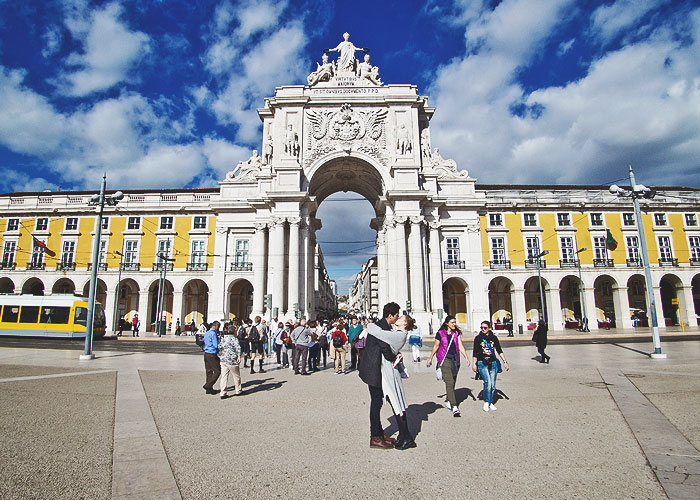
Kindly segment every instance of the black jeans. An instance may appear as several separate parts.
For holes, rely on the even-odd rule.
[[[358,351],[356,348],[354,343],[352,343],[351,346],[351,369],[356,369],[358,365],[357,363]]]
[[[381,387],[377,387],[368,385],[371,400],[370,403],[370,433],[371,437],[381,437],[385,434],[381,422],[381,407],[382,409],[384,395]]]
[[[281,356],[283,347],[282,345],[274,344],[274,348],[276,353],[277,363],[278,365],[281,364]]]
[[[213,386],[217,381],[221,373],[220,360],[217,354],[209,353],[204,353],[204,360],[206,376],[206,381],[204,387],[208,390],[213,390]]]
[[[321,347],[318,343],[309,349],[309,370],[317,370],[320,359]]]
[[[545,353],[546,346],[544,347],[539,347],[537,348],[538,352],[541,356],[542,357],[542,361],[546,361],[544,360],[550,357]]]
[[[302,374],[307,372],[306,367],[308,352],[309,351],[308,346],[304,345],[297,345],[294,350],[293,361],[294,371],[297,372],[301,370]]]

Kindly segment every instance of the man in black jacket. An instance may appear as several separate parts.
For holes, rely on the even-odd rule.
[[[370,405],[370,447],[385,449],[393,448],[395,440],[385,434],[381,422],[380,414],[384,396],[382,389],[381,362],[382,356],[393,363],[396,358],[389,345],[373,336],[367,335],[362,362],[359,366],[359,376],[368,386],[371,400]],[[384,305],[382,319],[375,324],[383,330],[391,330],[391,326],[396,322],[399,316],[400,306],[393,301]]]

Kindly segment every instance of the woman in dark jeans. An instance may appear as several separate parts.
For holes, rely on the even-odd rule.
[[[469,364],[469,358],[463,344],[461,336],[461,332],[457,326],[455,316],[448,315],[438,331],[435,338],[435,342],[432,351],[426,364],[429,368],[432,363],[433,357],[437,355],[437,361],[442,373],[442,378],[445,384],[446,390],[446,398],[445,405],[448,410],[452,411],[454,417],[460,417],[461,415],[455,393],[455,387],[457,375],[460,367],[460,353],[464,356]]]
[[[540,363],[549,363],[550,357],[545,353],[545,349],[547,345],[548,337],[548,328],[546,324],[543,320],[539,320],[538,325],[533,335],[533,340],[536,344],[538,352],[541,356]]]
[[[487,412],[490,410],[494,411],[497,409],[494,403],[494,396],[496,388],[496,379],[498,371],[497,360],[498,355],[502,360],[504,368],[508,371],[509,367],[504,355],[498,339],[491,330],[491,323],[488,321],[482,321],[479,333],[474,339],[472,362],[472,369],[476,374],[477,370],[483,379],[483,401],[484,399],[483,411]]]

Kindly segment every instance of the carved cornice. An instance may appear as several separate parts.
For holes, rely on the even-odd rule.
[[[267,224],[265,223],[255,223],[255,225],[254,226],[256,231],[261,232],[259,231],[263,231],[267,228]]]
[[[295,225],[299,226],[302,222],[302,218],[298,217],[288,217],[287,220],[288,221],[290,225]]]
[[[420,224],[424,222],[425,220],[423,216],[412,216],[409,218],[412,225],[415,224]]]

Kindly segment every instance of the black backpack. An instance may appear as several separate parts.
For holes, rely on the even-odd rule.
[[[342,338],[342,334],[338,333],[340,334],[334,334],[333,339],[333,347],[335,348],[339,348],[343,347],[344,343]]]
[[[253,325],[250,330],[248,334],[248,340],[251,342],[255,342],[260,341],[260,335],[255,325]]]

